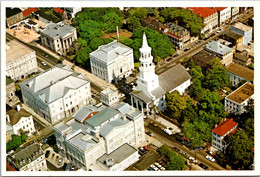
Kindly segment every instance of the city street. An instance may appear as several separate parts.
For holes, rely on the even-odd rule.
[[[176,137],[175,139],[174,135],[170,136],[163,132],[159,127],[155,127],[150,124],[146,127],[155,135],[155,138],[163,144],[165,144],[171,147],[176,147],[178,148],[189,155],[190,156],[195,157],[195,151],[191,150],[179,142],[177,142]],[[224,170],[224,168],[219,165],[215,162],[211,162],[205,158],[206,154],[206,152],[202,150],[201,150],[196,153],[196,158],[198,161],[198,163],[202,163],[209,167],[209,170]]]

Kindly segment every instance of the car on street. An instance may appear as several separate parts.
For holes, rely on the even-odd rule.
[[[216,32],[219,33],[223,31],[223,29],[220,29]]]
[[[174,56],[173,54],[173,57],[178,57],[179,55],[177,52]]]
[[[44,66],[48,65],[43,61],[40,63]]]
[[[208,168],[207,166],[202,163],[200,163],[199,166],[205,170],[209,169]]]
[[[211,161],[211,162],[215,162],[215,159],[212,157],[207,155],[205,158]]]
[[[171,135],[172,135],[172,131],[168,129],[166,129],[163,130],[166,134]]]
[[[185,51],[184,52],[188,51],[192,48],[187,48],[183,50]]]
[[[201,43],[202,41],[199,40],[199,41],[194,42],[197,44],[195,45],[197,45]]]
[[[147,132],[146,133],[146,134],[152,137],[155,135],[150,131],[149,131]]]
[[[58,161],[58,165],[61,165],[63,161],[63,158],[59,158]]]
[[[213,152],[209,150],[206,151],[206,152],[211,155],[213,155]]]

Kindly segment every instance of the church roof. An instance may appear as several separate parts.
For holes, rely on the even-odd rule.
[[[159,81],[160,87],[164,89],[165,91],[165,93],[171,91],[183,83],[191,78],[190,74],[186,71],[185,67],[180,64],[177,64],[177,65],[160,74],[159,77]]]

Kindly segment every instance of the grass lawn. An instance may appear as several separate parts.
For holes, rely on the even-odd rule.
[[[128,39],[128,37],[121,35],[120,34],[119,39],[121,41],[125,41],[123,40]],[[113,35],[112,37],[111,35],[111,39],[117,39],[117,35]]]

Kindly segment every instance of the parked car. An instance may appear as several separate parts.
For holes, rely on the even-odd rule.
[[[168,129],[164,129],[163,131],[169,135],[172,135],[172,131]]]
[[[202,163],[200,163],[199,166],[205,170],[209,169],[208,168],[207,166]]]
[[[211,155],[213,155],[213,152],[209,150],[206,151],[206,152]]]
[[[203,41],[197,41],[195,42],[197,45],[201,43]]]
[[[216,32],[219,33],[223,31],[223,29],[220,29]]]
[[[43,61],[40,63],[45,66],[48,65]]]
[[[147,131],[149,132],[145,132],[150,136],[153,137],[154,135],[151,131]]]
[[[187,48],[183,50],[185,51],[184,52],[188,51],[192,48]]]
[[[207,155],[205,158],[211,161],[211,162],[215,162],[215,159],[212,157]]]
[[[177,53],[172,57],[178,57],[180,55]]]
[[[58,161],[58,165],[61,165],[63,161],[63,158],[59,158]]]

